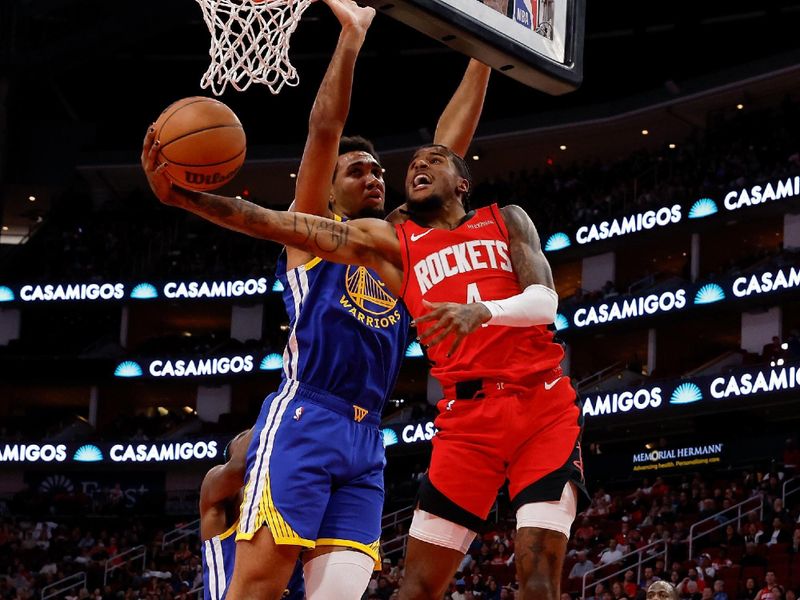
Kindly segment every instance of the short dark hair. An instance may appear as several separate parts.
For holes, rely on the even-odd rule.
[[[338,155],[340,156],[347,153],[357,151],[362,151],[368,153],[380,164],[380,159],[371,141],[361,136],[342,136],[339,143]]]
[[[448,157],[455,166],[460,176],[468,181],[468,189],[462,198],[462,205],[467,212],[470,208],[469,198],[472,190],[472,178],[470,170],[465,160],[459,155],[446,146],[439,144],[428,144],[416,149],[418,151],[424,148],[437,148],[442,150],[444,154]]]
[[[364,152],[370,154],[379,165],[380,159],[371,141],[361,136],[344,136],[340,138],[338,153],[338,157],[351,152]],[[335,179],[338,168],[338,161],[333,172],[333,179]]]

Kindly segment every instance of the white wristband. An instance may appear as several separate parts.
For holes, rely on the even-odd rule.
[[[515,327],[526,327],[551,324],[555,321],[558,302],[558,296],[555,291],[541,284],[532,284],[519,294],[502,300],[482,301],[483,305],[488,309],[492,316],[487,324]]]

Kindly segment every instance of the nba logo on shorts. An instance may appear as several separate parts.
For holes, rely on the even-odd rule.
[[[531,0],[514,0],[514,7],[513,16],[515,21],[529,29],[534,29],[534,24],[535,16]]]

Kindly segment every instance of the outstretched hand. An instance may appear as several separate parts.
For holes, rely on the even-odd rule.
[[[423,300],[423,305],[431,311],[414,320],[414,325],[429,322],[434,323],[419,339],[422,344],[429,346],[439,343],[452,333],[455,337],[447,353],[448,357],[452,355],[466,336],[491,319],[491,313],[481,302],[475,303],[463,304],[448,302],[437,303]]]
[[[144,139],[141,157],[141,163],[151,189],[161,202],[168,205],[178,205],[180,202],[180,197],[167,175],[163,171],[167,163],[160,162],[159,147],[158,142],[155,138],[155,128],[152,124],[148,129]]]
[[[370,7],[361,7],[353,0],[322,0],[329,6],[340,23],[343,29],[352,29],[365,35],[376,13],[375,9]]]

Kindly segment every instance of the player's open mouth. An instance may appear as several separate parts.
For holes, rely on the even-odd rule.
[[[429,175],[424,173],[420,173],[413,178],[412,184],[414,190],[422,189],[426,186],[431,184],[432,180]]]

